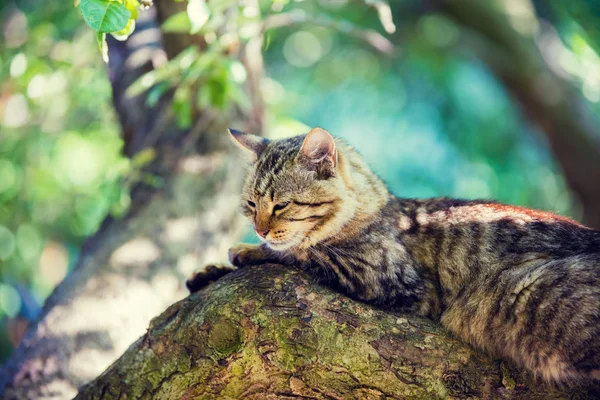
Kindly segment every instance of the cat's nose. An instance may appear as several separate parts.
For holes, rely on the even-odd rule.
[[[258,235],[262,238],[265,238],[266,236],[270,231],[271,230],[258,231],[260,230],[255,230]]]

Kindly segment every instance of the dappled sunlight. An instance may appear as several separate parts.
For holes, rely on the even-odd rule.
[[[156,295],[164,299],[165,303],[167,304],[171,301],[173,297],[173,293],[176,293],[181,290],[181,282],[179,278],[169,271],[170,267],[168,268],[161,268],[161,271],[156,274],[152,277],[151,284],[155,294]]]
[[[126,267],[133,268],[148,267],[153,262],[159,259],[161,255],[161,250],[154,242],[149,239],[141,237],[137,237],[128,241],[116,249],[112,254],[110,258],[110,262],[113,267],[120,268]]]
[[[196,155],[187,156],[178,161],[177,170],[181,172],[192,174],[204,174],[212,172],[216,170],[223,163],[224,155],[220,154],[215,154],[210,156],[206,156],[195,154]]]
[[[204,258],[194,253],[188,253],[179,257],[176,267],[177,271],[183,276],[187,276],[190,277],[196,271],[201,271],[207,265],[202,262]]]
[[[169,220],[166,222],[163,233],[163,240],[170,242],[181,242],[186,241],[197,234],[200,224],[200,220],[196,217],[192,216]]]

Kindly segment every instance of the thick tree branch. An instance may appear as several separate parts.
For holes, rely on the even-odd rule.
[[[571,388],[564,392],[554,390],[514,370],[510,365],[492,360],[449,336],[433,321],[378,310],[317,285],[307,276],[292,268],[273,265],[264,265],[236,271],[206,289],[175,304],[153,320],[148,331],[122,357],[97,379],[82,389],[76,400],[129,399],[221,399],[225,398],[256,399],[431,399],[454,398],[506,399],[561,399],[586,398],[594,392],[592,388]]]

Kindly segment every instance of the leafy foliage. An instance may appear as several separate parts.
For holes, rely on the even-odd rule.
[[[106,41],[106,34],[109,33],[119,40],[126,40],[133,32],[135,28],[135,21],[139,15],[138,9],[140,6],[139,0],[81,0],[79,4],[83,18],[90,28],[96,31],[96,35],[99,47],[104,61],[108,63],[108,51]]]

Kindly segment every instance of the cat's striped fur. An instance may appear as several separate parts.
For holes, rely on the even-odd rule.
[[[289,262],[302,266],[315,277],[359,300],[441,320],[442,325],[465,341],[526,368],[549,381],[561,382],[600,377],[600,232],[553,214],[484,201],[466,201],[443,198],[422,200],[402,199],[389,194],[383,182],[373,174],[358,153],[341,140],[332,138],[326,131],[316,127],[306,135],[273,141],[235,131],[231,135],[245,148],[251,150],[255,158],[247,178],[242,199],[242,210],[266,242],[259,246],[244,245],[231,249],[231,262],[238,267],[270,261]]]

